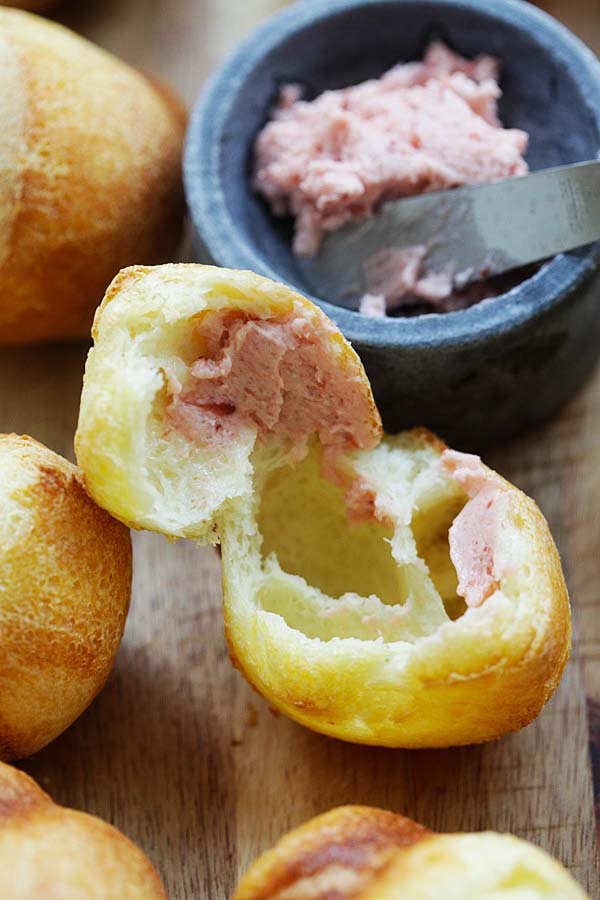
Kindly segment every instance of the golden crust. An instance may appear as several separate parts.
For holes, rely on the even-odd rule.
[[[68,900],[73,897],[90,898],[97,900],[166,900],[166,893],[157,873],[145,855],[117,829],[95,817],[58,806],[25,774],[0,762],[0,895],[15,900],[38,900],[42,896],[51,900]]]
[[[437,900],[442,896],[448,900],[475,900],[489,896],[510,898],[521,886],[533,900],[585,900],[585,895],[562,867],[538,848],[509,836],[491,833],[436,835],[411,820],[393,813],[367,807],[349,806],[335,809],[308,822],[284,836],[274,847],[256,860],[241,880],[233,900],[395,900],[406,897],[412,900]]]
[[[170,257],[181,235],[184,205],[181,178],[181,154],[185,123],[180,103],[165,89],[155,87],[142,75],[61,26],[14,9],[0,8],[0,55],[4,90],[0,108],[9,110],[11,127],[2,133],[0,156],[5,156],[5,145],[16,146],[0,176],[0,343],[8,344],[87,336],[95,308],[112,277],[123,266],[139,261],[154,264]]]
[[[0,458],[3,477],[0,487],[0,594],[0,758],[17,759],[37,751],[70,725],[97,695],[109,674],[122,637],[129,602],[131,583],[131,545],[127,530],[86,496],[79,471],[73,465],[30,438],[4,434],[0,438]]]

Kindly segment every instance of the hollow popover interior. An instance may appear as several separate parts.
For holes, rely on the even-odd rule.
[[[256,599],[259,608],[281,615],[289,627],[323,641],[349,636],[360,640],[413,641],[436,630],[441,624],[463,613],[466,605],[457,593],[457,576],[449,554],[448,529],[468,498],[451,479],[436,471],[437,453],[429,454],[425,437],[423,446],[416,450],[408,439],[393,452],[407,464],[407,478],[413,477],[417,486],[413,506],[419,514],[407,522],[378,519],[375,513],[353,523],[343,490],[322,474],[320,447],[314,443],[304,460],[286,464],[256,478],[259,503],[257,519],[262,568],[265,578]],[[430,479],[423,476],[431,466]]]

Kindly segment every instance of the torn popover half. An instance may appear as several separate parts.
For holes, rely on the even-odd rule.
[[[233,900],[340,900],[441,900],[500,900],[519,897],[523,900],[586,900],[586,894],[560,864],[539,848],[513,836],[491,832],[446,834],[436,834],[405,817],[375,808],[349,806],[338,808],[315,818],[285,835],[276,846],[259,857],[242,878]]]
[[[123,633],[131,593],[131,544],[129,530],[96,505],[84,490],[81,473],[69,462],[30,437],[0,434],[0,759],[18,759],[36,752],[72,724],[101,690],[111,670]]]
[[[568,599],[559,559],[546,523],[535,503],[472,456],[451,451],[426,431],[414,431],[382,439],[380,420],[360,360],[332,322],[316,307],[291,290],[255,274],[194,265],[126,269],[114,280],[97,314],[83,391],[75,450],[89,490],[97,502],[129,525],[205,542],[221,541],[226,635],[234,663],[273,706],[312,729],[350,741],[400,747],[435,747],[489,740],[531,722],[556,687],[569,653],[570,621]]]
[[[12,900],[130,900],[167,900],[167,895],[158,874],[144,853],[114,827],[96,817],[57,805],[29,776],[10,766],[0,763],[0,897]]]

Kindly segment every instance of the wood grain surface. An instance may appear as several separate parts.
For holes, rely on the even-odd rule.
[[[496,743],[459,750],[410,752],[357,748],[318,736],[272,713],[230,666],[223,637],[218,557],[215,551],[146,534],[135,535],[135,575],[133,600],[124,643],[106,689],[79,721],[52,745],[23,764],[59,802],[92,812],[115,823],[147,851],[161,872],[173,900],[228,898],[247,863],[290,827],[339,803],[356,802],[379,805],[404,813],[437,830],[493,829],[513,832],[539,844],[562,861],[595,899],[599,894],[592,758],[600,770],[600,368],[596,374],[553,422],[487,456],[490,463],[536,498],[548,519],[562,555],[573,600],[575,623],[574,653],[558,693],[531,727]],[[274,0],[74,0],[60,9],[57,18],[144,69],[168,78],[191,104],[211,69],[231,45],[279,4]],[[0,352],[0,429],[29,433],[70,458],[86,345],[71,344]],[[600,51],[600,8],[597,0],[551,0],[546,5]]]

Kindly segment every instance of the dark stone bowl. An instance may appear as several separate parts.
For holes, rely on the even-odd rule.
[[[498,56],[503,63],[501,117],[505,125],[523,128],[531,134],[528,161],[532,170],[599,157],[600,143],[600,64],[587,48],[555,20],[522,0],[303,0],[268,21],[239,46],[212,78],[192,116],[185,154],[185,187],[197,242],[198,259],[229,267],[250,269],[289,284],[310,297],[290,247],[291,222],[274,219],[264,203],[253,193],[249,179],[254,138],[265,122],[282,83],[301,82],[309,96],[377,76],[398,61],[420,59],[430,37],[439,36],[466,57],[485,52]],[[384,320],[371,319],[311,296],[336,323],[363,358],[387,431],[424,423],[452,442],[477,448],[504,438],[548,416],[579,386],[600,352],[600,243],[558,256],[507,293],[460,311]]]

